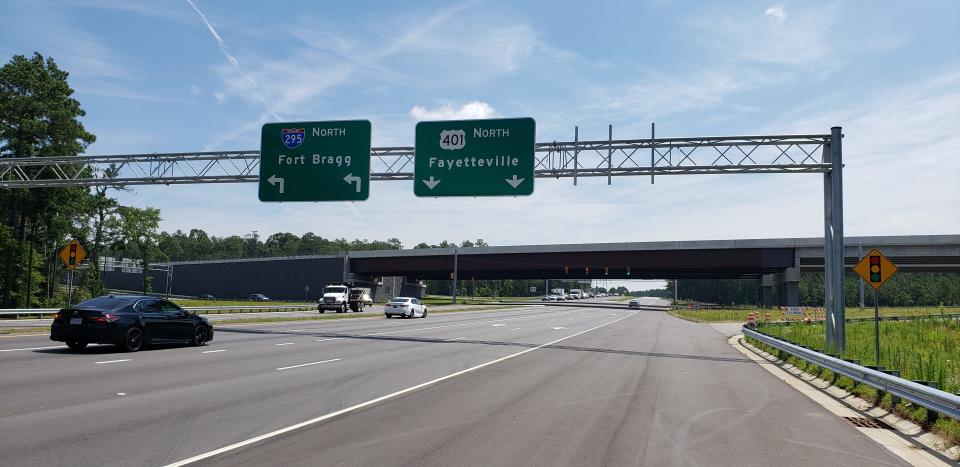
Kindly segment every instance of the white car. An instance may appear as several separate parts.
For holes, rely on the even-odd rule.
[[[637,299],[633,299],[629,301],[628,306],[630,308],[640,308],[640,301]]]
[[[384,311],[386,318],[390,318],[394,316],[400,316],[406,318],[411,318],[418,317],[425,318],[428,313],[427,308],[419,299],[410,297],[396,297],[386,304]]]

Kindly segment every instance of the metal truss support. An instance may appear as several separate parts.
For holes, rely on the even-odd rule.
[[[817,155],[830,142],[831,134],[676,138],[654,138],[652,126],[650,139],[613,140],[611,125],[606,140],[580,141],[578,128],[573,141],[539,143],[535,145],[535,176],[539,178],[555,178],[606,177],[609,185],[615,177],[649,175],[652,183],[656,175],[772,173],[826,173],[834,168],[825,158]],[[85,186],[125,186],[215,183],[250,183],[258,181],[260,156],[258,150],[239,151],[29,158],[0,158],[0,188],[19,188]],[[371,149],[371,180],[413,180],[414,147],[383,147]],[[644,151],[650,151],[650,165],[642,161]],[[109,177],[112,168],[117,173]]]

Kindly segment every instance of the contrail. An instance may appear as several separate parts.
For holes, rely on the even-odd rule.
[[[259,91],[259,85],[254,79],[246,74],[240,69],[238,61],[228,50],[223,39],[208,20],[204,14],[196,5],[192,0],[186,0],[189,5],[195,10],[202,20],[211,34],[217,42],[220,49],[230,63],[239,74],[253,85],[257,97],[263,104],[271,115],[278,120],[285,120],[276,113],[276,112]]]

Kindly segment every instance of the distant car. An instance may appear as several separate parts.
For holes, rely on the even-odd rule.
[[[551,300],[550,296],[549,295],[545,295],[540,298],[541,301],[547,301]]]
[[[70,349],[77,351],[84,349],[89,343],[113,344],[128,352],[134,352],[151,343],[174,342],[200,346],[213,339],[213,327],[206,319],[184,310],[168,300],[146,296],[128,295],[107,295],[87,300],[68,308],[61,309],[55,316],[51,328],[51,340],[65,342]]]
[[[410,297],[395,297],[385,305],[384,311],[386,318],[390,318],[394,316],[400,316],[406,318],[413,318],[418,317],[425,318],[428,312],[426,307],[419,299]]]
[[[249,295],[248,300],[255,301],[270,301],[270,298],[262,294],[256,293],[254,294]]]
[[[205,300],[215,300],[216,298],[214,295],[210,294],[203,294],[199,296],[198,295],[198,299]]]
[[[639,308],[640,306],[640,301],[637,299],[633,299],[629,301],[628,306],[630,308]]]

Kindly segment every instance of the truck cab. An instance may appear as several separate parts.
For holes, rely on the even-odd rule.
[[[345,313],[349,306],[349,289],[346,285],[340,284],[326,286],[323,291],[323,296],[318,302],[318,310],[321,314],[328,310],[334,310],[339,313]]]

